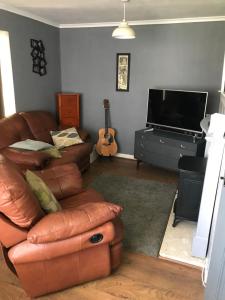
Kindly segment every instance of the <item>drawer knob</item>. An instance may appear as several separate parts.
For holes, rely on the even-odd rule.
[[[144,148],[144,144],[142,143],[140,143],[140,145],[143,149]]]
[[[182,156],[181,152],[179,156],[182,157],[183,155]]]
[[[165,142],[165,140],[164,142],[161,138],[160,141],[160,143],[164,144]]]
[[[186,147],[182,144],[181,143],[180,148],[185,149]]]

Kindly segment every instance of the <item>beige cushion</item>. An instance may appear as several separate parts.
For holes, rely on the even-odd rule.
[[[13,144],[9,145],[9,147],[19,149],[34,151],[37,151],[49,148],[53,146],[51,144],[40,141],[28,139],[25,139],[27,140],[20,141]]]
[[[48,187],[41,178],[29,170],[27,170],[25,174],[26,179],[32,190],[39,201],[40,205],[44,211],[48,213],[55,212],[61,210],[61,206],[53,194]]]
[[[57,148],[58,147],[53,146],[52,147],[45,149],[40,152],[43,152],[49,154],[51,157],[56,158],[61,158],[62,156],[60,152]]]
[[[77,128],[72,127],[64,130],[58,131],[52,131],[50,132],[55,146],[59,149],[73,145],[83,143],[83,142],[78,133],[76,129]]]

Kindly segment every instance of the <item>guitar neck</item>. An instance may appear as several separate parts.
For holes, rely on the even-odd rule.
[[[105,110],[105,133],[108,134],[108,122],[109,114],[109,110],[107,107]]]

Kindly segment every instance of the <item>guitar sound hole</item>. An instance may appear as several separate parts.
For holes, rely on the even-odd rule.
[[[111,143],[113,142],[113,136],[112,135],[108,133],[109,134],[105,134],[104,136],[106,140],[107,139],[108,142]]]

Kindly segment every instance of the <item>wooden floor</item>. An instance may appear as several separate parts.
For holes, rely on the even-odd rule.
[[[165,170],[141,163],[138,169],[136,167],[136,161],[132,160],[117,158],[111,158],[113,159],[105,158],[101,158],[93,163],[88,171],[89,172],[84,173],[83,178],[84,178],[84,182],[87,186],[97,175],[108,172],[112,174],[119,175],[129,176],[142,179],[146,179],[164,182],[167,183],[177,183],[178,178],[177,173]]]
[[[40,298],[43,300],[64,300],[69,299],[84,300],[88,299],[93,300],[135,299],[152,300],[203,300],[203,289],[201,283],[201,275],[199,270],[162,260],[158,258],[149,257],[145,255],[125,252],[122,265],[116,272],[107,278],[88,283]],[[176,182],[177,178],[176,174],[150,167],[151,166],[140,166],[139,170],[135,170],[135,162],[121,159],[116,159],[113,161],[98,161],[94,163],[89,171],[84,174],[84,178],[85,184],[90,183],[95,176],[103,172],[107,171],[114,174],[132,176],[138,178],[155,180],[159,180],[165,182]],[[22,300],[29,299],[21,288],[17,279],[7,268],[2,258],[0,261],[0,300]]]

